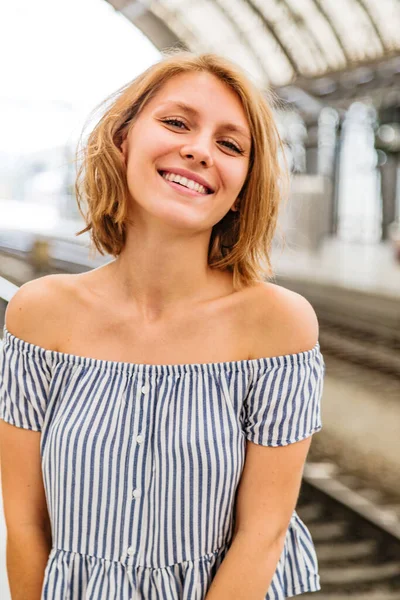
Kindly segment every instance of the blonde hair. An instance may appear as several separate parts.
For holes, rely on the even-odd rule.
[[[271,91],[268,100],[246,74],[236,65],[227,59],[212,53],[197,54],[176,49],[164,52],[160,60],[103,102],[100,107],[112,100],[112,102],[90,134],[79,155],[79,145],[76,158],[81,160],[75,185],[76,196],[79,210],[85,220],[86,227],[74,235],[80,235],[89,231],[92,243],[101,254],[119,255],[125,244],[128,201],[129,196],[125,164],[119,148],[129,128],[144,107],[170,78],[182,73],[203,72],[210,73],[229,86],[239,96],[249,123],[251,135],[251,152],[247,176],[239,195],[239,206],[237,211],[229,211],[212,229],[208,252],[208,263],[211,268],[232,271],[235,290],[252,285],[273,275],[270,257],[271,246],[277,223],[278,209],[287,178],[287,171],[282,142],[274,118]],[[81,207],[85,200],[88,206],[85,214]],[[281,168],[280,157],[286,167]]]

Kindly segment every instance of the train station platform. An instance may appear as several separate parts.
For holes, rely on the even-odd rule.
[[[383,296],[394,299],[400,297],[400,262],[396,261],[393,245],[389,242],[362,244],[346,242],[334,237],[328,237],[323,240],[317,250],[308,250],[290,243],[275,245],[272,254],[272,262],[277,278],[304,281]],[[22,253],[28,253],[35,239],[44,239],[48,241],[56,258],[82,266],[82,270],[109,262],[113,258],[97,254],[95,258],[89,258],[89,234],[75,238],[75,233],[84,226],[82,221],[56,219],[52,227],[35,230],[28,226],[18,231],[9,227],[0,229],[0,250],[5,249],[9,255],[14,249],[20,258]],[[0,268],[0,275],[7,276],[6,272],[2,274]]]
[[[275,248],[273,254],[273,265],[278,278],[311,282],[386,297],[390,299],[400,298],[400,263],[396,261],[393,246],[389,243],[380,243],[365,245],[345,242],[335,238],[327,238],[322,242],[318,251],[308,251],[293,247]]]

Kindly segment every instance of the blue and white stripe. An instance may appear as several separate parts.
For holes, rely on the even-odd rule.
[[[4,342],[0,372],[0,418],[16,426],[40,432],[43,476],[52,528],[53,546],[46,569],[42,600],[127,600],[139,598],[147,600],[202,600],[228,549],[234,528],[233,510],[236,491],[244,465],[246,438],[260,445],[281,446],[306,438],[321,428],[320,405],[325,367],[318,341],[310,351],[268,358],[214,363],[166,365],[136,364],[90,358],[48,350],[15,337],[4,326]],[[317,560],[311,536],[295,511],[288,529],[285,546],[266,599],[279,600],[301,593],[320,589]]]

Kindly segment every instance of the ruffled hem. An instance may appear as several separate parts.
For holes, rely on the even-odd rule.
[[[215,552],[205,555],[194,561],[187,561],[169,566],[158,568],[139,566],[130,566],[120,562],[59,549],[52,549],[46,568],[41,600],[132,600],[149,600],[163,598],[170,600],[203,600],[214,576],[227,550],[225,546]]]
[[[158,568],[139,566],[130,566],[118,561],[114,561],[60,549],[52,548],[46,568],[41,600],[132,600],[149,600],[163,598],[170,600],[203,600],[230,546],[225,545],[219,549],[195,560]],[[320,590],[320,581],[316,554],[309,531],[295,512],[288,529],[284,548],[265,600],[281,600],[301,594]]]
[[[285,542],[284,551],[278,564],[271,586],[267,600],[279,600],[305,593],[318,591],[321,589],[318,571],[318,562],[316,553],[310,532],[294,510],[288,529]],[[273,595],[273,587],[276,579],[279,582],[282,595]]]

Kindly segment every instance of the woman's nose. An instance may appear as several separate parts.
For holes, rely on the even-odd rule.
[[[192,143],[183,145],[180,150],[181,157],[190,160],[198,162],[205,166],[210,166],[213,164],[213,160],[211,152],[206,142],[201,143],[201,142],[196,143]]]

